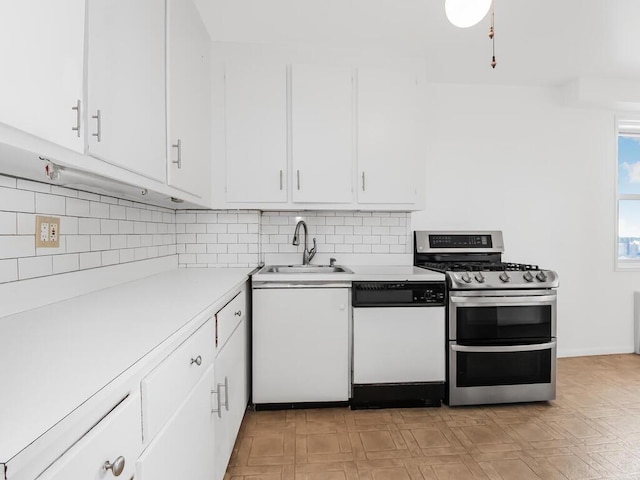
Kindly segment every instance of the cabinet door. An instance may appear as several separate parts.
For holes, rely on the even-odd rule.
[[[351,68],[307,65],[293,65],[292,70],[291,105],[291,119],[293,182],[293,200],[297,202],[318,203],[350,203],[352,199],[352,127],[353,121],[352,102],[353,78]]]
[[[201,480],[212,480],[214,473],[214,459],[212,453],[214,449],[214,437],[211,395],[213,380],[213,366],[211,365],[164,428],[145,450],[136,463],[136,480],[174,480],[178,479]]]
[[[216,480],[222,480],[224,476],[246,408],[248,401],[248,389],[247,385],[248,369],[247,357],[248,341],[247,322],[243,320],[238,326],[227,343],[219,354],[215,361],[216,373],[216,392],[219,392],[219,415],[215,420],[215,438]]]
[[[347,401],[349,396],[349,336],[348,332],[349,316],[348,312],[349,298],[347,288],[295,288],[291,289],[254,289],[253,294],[253,402],[259,403],[319,402],[326,401]]]
[[[287,164],[286,67],[282,65],[262,65],[241,63],[226,64],[225,71],[226,192],[227,202],[287,202]]]
[[[166,179],[166,117],[165,72],[165,3],[154,0],[87,0],[88,14],[88,152],[95,157],[164,183]]]
[[[357,86],[358,130],[358,202],[378,204],[414,204],[417,200],[417,172],[423,171],[417,167],[417,110],[418,106],[417,79],[413,73],[371,69],[359,69]]]
[[[2,73],[0,77],[0,122],[76,151],[84,153],[84,130],[82,125],[84,48],[85,16],[85,0],[22,0],[1,2],[0,11],[0,57],[2,61]],[[72,110],[80,101],[80,111]],[[81,127],[76,132],[73,127]]]
[[[201,197],[208,197],[211,189],[211,107],[210,39],[194,3],[190,0],[169,0],[167,4],[168,34],[168,149],[168,184],[174,187]]]

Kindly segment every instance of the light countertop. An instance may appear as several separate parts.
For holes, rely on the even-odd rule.
[[[311,283],[314,282],[325,282],[346,283],[356,281],[390,281],[394,282],[411,281],[445,281],[445,275],[440,273],[413,266],[405,266],[345,265],[344,266],[350,269],[353,273],[291,273],[284,274],[280,273],[264,273],[260,271],[253,275],[253,282],[280,282],[284,283],[297,282]]]
[[[176,269],[0,319],[0,392],[0,463],[8,461],[123,372],[140,360],[205,311],[221,308],[223,299],[247,281],[251,268],[229,268],[225,269]]]

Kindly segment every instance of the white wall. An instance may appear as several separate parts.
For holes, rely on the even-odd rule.
[[[633,350],[633,291],[640,287],[640,274],[614,271],[615,193],[615,143],[614,116],[611,112],[563,107],[555,98],[555,90],[523,87],[432,85],[428,93],[429,120],[427,132],[430,147],[427,153],[427,197],[426,210],[412,214],[412,229],[499,229],[504,231],[505,260],[535,264],[558,271],[561,283],[558,293],[558,332],[559,356],[590,354],[629,352]]]

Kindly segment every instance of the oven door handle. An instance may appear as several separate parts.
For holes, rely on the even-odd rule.
[[[551,304],[557,300],[557,296],[553,295],[508,297],[491,296],[485,297],[464,297],[451,295],[450,298],[451,303],[469,306],[482,306],[489,305],[493,306],[512,305],[524,305],[547,304]]]
[[[495,353],[516,352],[533,351],[544,350],[552,348],[555,348],[557,342],[555,340],[550,342],[541,344],[513,345],[515,346],[475,346],[451,345],[452,351],[472,353]]]

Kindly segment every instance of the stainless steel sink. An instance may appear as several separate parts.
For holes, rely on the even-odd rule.
[[[264,266],[263,273],[297,274],[316,273],[316,274],[337,273],[346,273],[350,274],[354,272],[344,266],[316,265],[275,265],[271,266]]]

